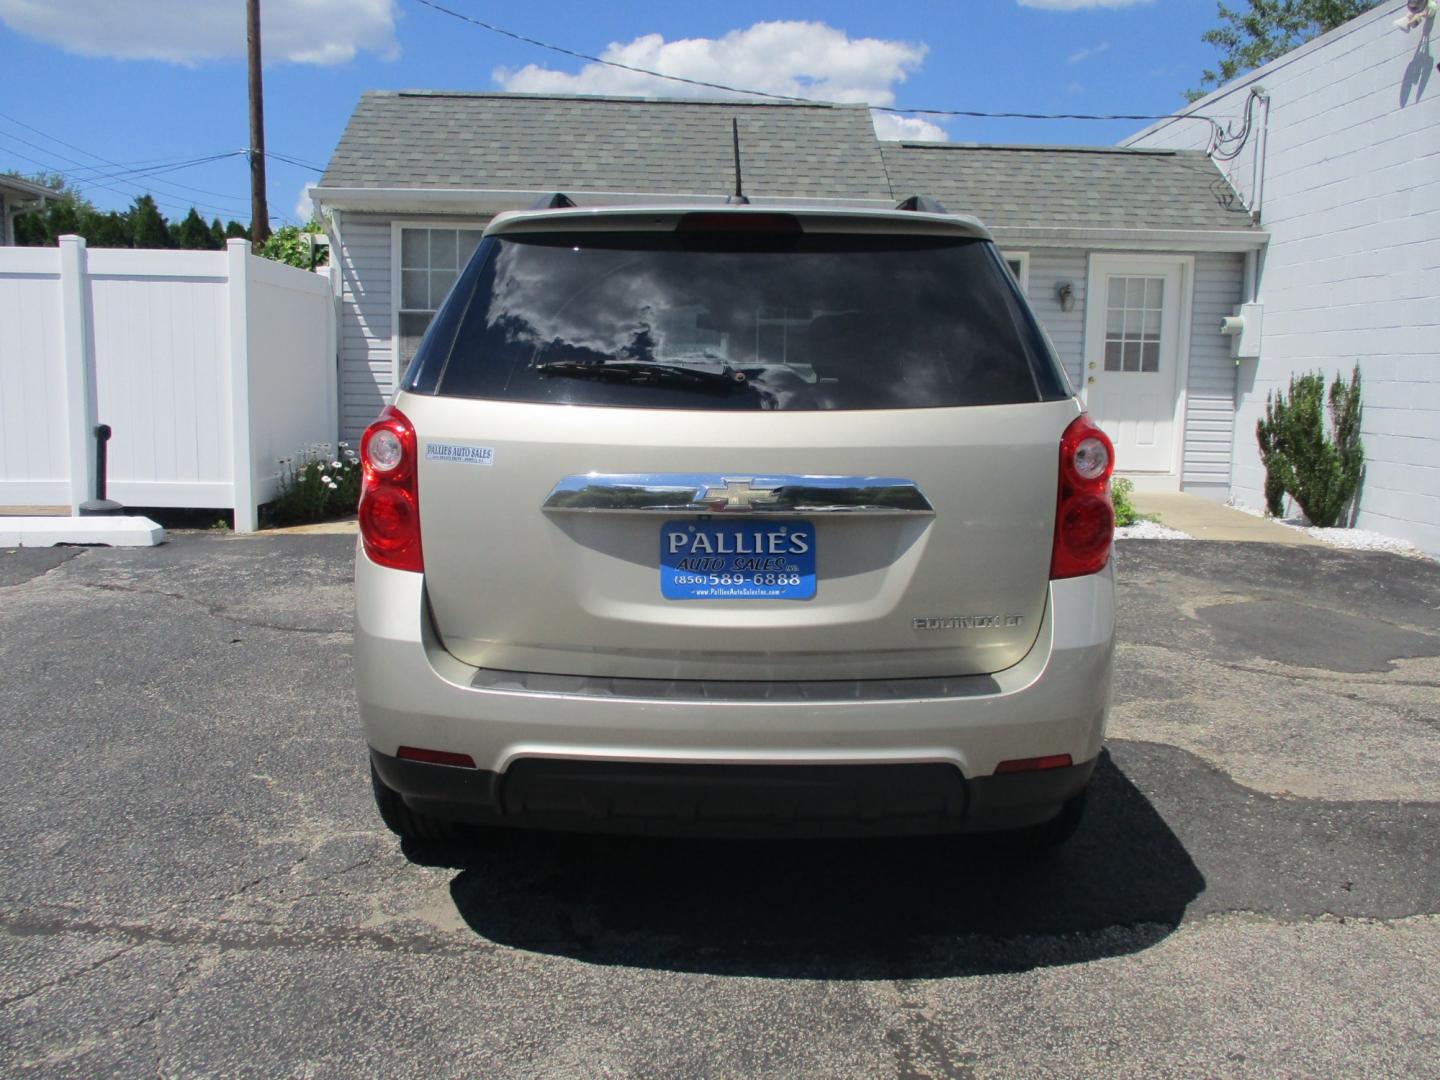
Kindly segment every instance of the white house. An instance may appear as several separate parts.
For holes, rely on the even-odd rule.
[[[341,419],[343,437],[354,438],[383,405],[486,222],[498,211],[529,206],[546,193],[562,191],[581,205],[677,196],[722,198],[734,188],[731,121],[738,120],[746,194],[758,204],[815,198],[890,205],[915,193],[933,196],[953,211],[974,214],[990,226],[1092,411],[1116,441],[1120,468],[1139,483],[1223,499],[1230,492],[1236,365],[1220,324],[1243,298],[1246,264],[1267,240],[1203,150],[983,146],[878,142],[865,106],[427,92],[365,93],[311,198],[324,211],[342,278]]]
[[[1433,554],[1440,554],[1440,215],[1440,83],[1431,17],[1407,34],[1393,24],[1407,5],[1390,1],[1213,93],[1172,119],[1154,124],[1123,143],[1128,148],[1206,150],[1209,126],[1193,116],[1215,116],[1235,132],[1225,173],[1271,239],[1258,262],[1250,331],[1259,330],[1258,359],[1241,359],[1237,383],[1231,492],[1238,502],[1263,507],[1263,476],[1254,433],[1269,391],[1286,388],[1292,374],[1316,370],[1348,373],[1357,361],[1362,371],[1366,468],[1356,525],[1405,539]]]
[[[21,214],[41,210],[46,202],[54,199],[55,193],[49,188],[12,176],[0,176],[0,246],[11,246],[15,244],[14,220]]]

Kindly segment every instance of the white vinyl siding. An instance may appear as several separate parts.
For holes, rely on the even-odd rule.
[[[1184,422],[1182,485],[1189,487],[1229,484],[1232,447],[1236,369],[1228,339],[1219,333],[1220,318],[1231,314],[1240,300],[1243,281],[1243,255],[1230,253],[1200,253],[1195,255],[1195,275]],[[1078,249],[1036,250],[1029,253],[1029,297],[1032,306],[1053,342],[1074,387],[1083,385],[1084,333],[1088,252]],[[1062,310],[1056,294],[1060,283],[1071,283],[1076,303],[1070,313]]]
[[[394,357],[392,351],[391,254],[391,226],[388,217],[344,213],[340,229],[342,243],[337,264],[341,269],[340,392],[341,438],[353,443],[393,395]]]
[[[1223,498],[1231,480],[1237,366],[1231,354],[1231,339],[1220,333],[1221,319],[1233,313],[1242,296],[1244,255],[1228,253],[1202,253],[1195,256],[1195,278],[1184,438],[1183,486],[1190,488],[1202,485],[1221,485],[1213,494]]]
[[[1084,344],[1084,317],[1086,298],[1087,252],[1079,249],[1072,250],[1032,251],[1029,256],[1027,293],[1032,307],[1051,339],[1064,365],[1073,387],[1081,387]],[[1058,286],[1064,282],[1071,282],[1075,300],[1074,307],[1068,312],[1062,310],[1057,294]]]
[[[483,230],[489,217],[460,221],[449,220],[432,222],[407,218],[400,222],[392,215],[348,213],[341,214],[340,230],[341,248],[337,262],[341,269],[341,307],[340,404],[341,438],[353,443],[384,406],[392,400],[402,361],[396,352],[400,334],[401,295],[400,234],[411,226],[421,228]]]

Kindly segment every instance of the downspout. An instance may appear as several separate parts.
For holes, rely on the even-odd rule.
[[[1260,86],[1252,88],[1252,93],[1259,101],[1262,111],[1261,121],[1252,160],[1252,180],[1251,219],[1252,225],[1259,225],[1262,219],[1264,177],[1266,153],[1268,138],[1268,123],[1271,101],[1270,95]]]
[[[327,208],[319,203],[318,208],[330,245],[329,260],[330,281],[332,288],[332,323],[334,328],[333,361],[335,372],[335,393],[333,402],[335,425],[334,437],[338,442],[343,432],[344,415],[342,401],[344,378],[343,360],[344,342],[343,274],[342,257],[344,251],[340,228],[341,224],[341,211]]]

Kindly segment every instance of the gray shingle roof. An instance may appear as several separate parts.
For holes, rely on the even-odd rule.
[[[739,120],[746,194],[840,198],[884,198],[890,196],[880,152],[866,107],[435,92],[367,92],[361,97],[321,182],[324,187],[394,187],[601,191],[725,195],[734,189],[731,117]]]
[[[425,188],[723,195],[733,190],[731,118],[739,119],[745,192],[757,196],[893,200],[915,193],[931,195],[956,212],[973,214],[993,228],[1030,227],[1197,229],[1247,229],[1250,219],[1218,169],[1202,152],[1093,148],[878,142],[866,106],[418,91],[364,93],[320,182],[326,188]]]
[[[950,211],[973,214],[992,228],[1018,227],[1204,229],[1249,229],[1250,217],[1214,163],[1201,151],[1141,151],[1113,148],[994,146],[928,143],[882,143],[882,151],[893,188],[898,192],[920,191],[941,201]]]

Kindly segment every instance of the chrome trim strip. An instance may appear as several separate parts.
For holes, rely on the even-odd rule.
[[[606,474],[567,475],[556,484],[541,507],[548,512],[608,513],[613,512],[680,515],[744,514],[793,514],[935,515],[932,506],[913,481],[897,477],[714,473],[658,473]]]

